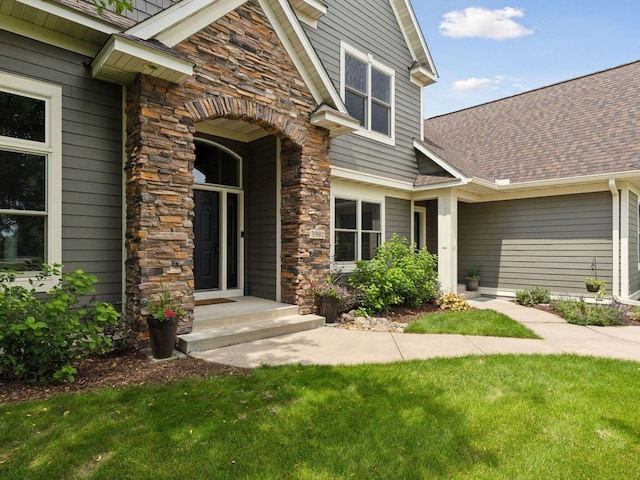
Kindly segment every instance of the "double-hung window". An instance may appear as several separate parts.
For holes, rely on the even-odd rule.
[[[392,144],[395,136],[394,113],[394,92],[395,76],[393,70],[376,61],[372,56],[360,52],[342,43],[342,69],[343,75],[342,92],[347,110],[351,116],[359,120],[362,128],[358,133],[383,142]]]
[[[334,207],[334,257],[336,262],[354,262],[358,260],[368,260],[373,258],[381,241],[381,204],[342,198],[335,198]]]
[[[41,270],[42,263],[59,263],[61,259],[61,134],[62,112],[60,87],[0,72],[0,268],[10,268],[25,272]]]

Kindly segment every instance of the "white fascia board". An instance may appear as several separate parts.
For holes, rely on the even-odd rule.
[[[0,24],[4,30],[51,45],[89,57],[94,57],[100,49],[100,46],[59,33],[3,14],[0,14]]]
[[[107,22],[85,14],[62,5],[50,1],[36,0],[15,0],[16,2],[56,16],[84,26],[97,31],[111,35],[122,31],[122,29]]]
[[[419,64],[411,69],[410,74],[411,82],[421,87],[427,86],[431,84],[436,83],[438,77],[423,66]]]
[[[313,94],[315,101],[320,105],[323,101],[342,113],[348,114],[347,110],[342,99],[335,88],[331,80],[304,31],[298,19],[287,0],[259,0],[259,2],[295,64],[298,70]],[[278,7],[284,15],[288,23],[288,27],[292,30],[294,39],[289,37],[277,17],[273,7]],[[300,56],[304,55],[312,65],[312,72],[308,72]],[[318,78],[319,86],[313,80],[314,76]]]
[[[431,74],[435,80],[438,75],[428,47],[425,40],[420,26],[409,0],[390,0],[390,3],[402,32],[406,43],[412,55],[414,61],[426,60],[431,70]]]
[[[413,183],[396,180],[363,172],[351,170],[341,167],[331,166],[331,177],[359,183],[365,183],[379,187],[383,187],[408,192],[412,192],[414,189]]]
[[[347,118],[343,115],[333,112],[325,110],[314,112],[310,117],[310,120],[312,124],[326,129],[330,131],[330,136],[334,137],[354,132],[360,128],[360,122],[352,118]]]
[[[161,66],[174,72],[177,72],[185,76],[193,76],[193,65],[191,63],[163,53],[117,36],[112,36],[107,43],[91,63],[92,75],[99,78],[101,69],[109,64],[109,60],[113,54],[123,54],[130,58],[135,58],[143,61],[147,64]]]
[[[460,187],[468,184],[462,180],[454,179],[454,180],[437,184],[420,186],[414,186],[413,191],[417,193],[418,192],[423,192],[439,190],[443,189],[447,189],[455,187]]]
[[[614,172],[581,176],[565,177],[552,179],[514,183],[510,183],[506,185],[498,185],[473,176],[472,182],[499,191],[503,191],[529,189],[551,187],[602,182],[607,182],[613,178],[617,180],[627,180],[640,179],[640,170],[631,170],[633,171]]]
[[[222,3],[228,3],[221,0],[183,0],[135,25],[126,31],[127,34],[147,40],[155,37],[161,33],[178,25],[197,14],[202,10],[212,5],[218,6]]]
[[[429,158],[446,171],[457,179],[465,183],[467,183],[469,179],[459,171],[452,166],[448,163],[436,155],[425,146],[421,142],[414,140],[414,148],[416,149]]]
[[[318,19],[327,14],[327,6],[323,1],[315,0],[293,0],[291,4],[297,15],[300,21],[314,28],[317,28],[317,23]]]
[[[165,29],[153,37],[168,46],[172,47],[199,31],[240,6],[246,2],[246,0],[230,0],[228,1],[218,1],[208,6],[193,13],[183,21]]]

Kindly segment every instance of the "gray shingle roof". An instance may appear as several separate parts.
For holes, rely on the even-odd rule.
[[[640,60],[617,67],[471,108],[425,120],[425,144],[434,153],[467,176],[475,176],[493,182],[497,179],[508,179],[514,183],[637,170],[640,174]]]

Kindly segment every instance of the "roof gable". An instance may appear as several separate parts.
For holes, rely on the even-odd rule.
[[[257,0],[267,15],[272,25],[278,34],[286,49],[319,104],[326,103],[341,113],[347,114],[346,107],[333,85],[305,34],[291,5],[287,0]],[[245,3],[248,0],[184,0],[126,30],[127,35],[140,37],[145,40],[156,40],[170,47],[174,46],[208,25]],[[295,4],[311,12],[320,9],[322,4],[318,2],[299,1]]]
[[[497,184],[536,182],[566,178],[585,177],[640,170],[640,144],[637,133],[640,129],[640,60],[632,63],[449,114],[425,120],[425,140],[439,147],[438,156],[446,162],[469,175]]]
[[[391,5],[401,28],[403,35],[411,53],[414,63],[411,68],[410,72],[412,76],[412,80],[420,85],[425,86],[435,82],[438,76],[435,66],[413,9],[409,0],[390,0]]]

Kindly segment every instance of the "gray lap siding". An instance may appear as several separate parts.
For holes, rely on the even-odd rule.
[[[546,287],[556,293],[585,293],[584,280],[595,273],[591,270],[592,260],[596,258],[598,278],[606,281],[610,287],[612,280],[612,202],[610,192],[594,193],[472,204],[460,203],[459,208],[459,236],[458,240],[459,264],[458,277],[465,278],[469,264],[479,265],[481,270],[481,286],[502,291],[513,291],[538,285]]]
[[[114,303],[122,302],[122,160],[121,131],[122,126],[121,87],[93,80],[87,65],[91,59],[0,30],[0,71],[62,86],[62,259],[66,271],[81,269],[98,277],[97,297]]]

